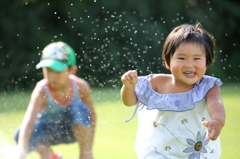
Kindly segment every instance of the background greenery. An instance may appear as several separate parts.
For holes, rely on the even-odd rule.
[[[22,88],[26,88],[33,85],[42,78],[41,70],[35,70],[35,65],[39,62],[41,51],[48,43],[55,41],[63,41],[72,46],[77,54],[79,69],[78,75],[89,81],[92,86],[97,87],[110,86],[115,87],[121,84],[119,79],[122,74],[130,69],[138,69],[139,74],[143,75],[154,72],[155,73],[161,72],[166,73],[167,70],[163,67],[161,59],[161,53],[162,45],[168,33],[176,26],[183,23],[190,23],[201,22],[204,27],[217,38],[216,61],[213,67],[208,70],[208,74],[219,77],[225,82],[232,81],[239,82],[240,74],[240,58],[239,49],[240,34],[239,25],[240,23],[239,0],[163,0],[159,1],[155,0],[63,0],[10,0],[12,1],[2,0],[0,3],[1,8],[0,15],[0,80],[1,90],[9,90],[17,87]]]
[[[124,123],[125,120],[130,118],[135,107],[125,107],[120,100],[119,93],[119,89],[99,88],[97,89],[93,89],[93,97],[98,120],[97,124],[94,148],[94,154],[96,159],[136,159],[134,148],[135,137],[137,129],[137,115],[130,123]],[[220,159],[236,159],[240,158],[240,154],[239,152],[240,146],[239,144],[240,138],[239,134],[240,130],[239,118],[240,104],[240,84],[226,84],[221,87],[227,117],[225,127],[222,129],[221,138],[222,155]],[[1,123],[0,136],[1,141],[0,146],[0,150],[2,149],[1,145],[6,141],[5,145],[7,144],[12,145],[16,145],[12,137],[15,130],[20,124],[22,120],[29,100],[30,92],[26,92],[16,91],[18,92],[4,93],[1,94],[0,103],[0,119]],[[64,145],[63,144],[53,147],[56,152],[61,152],[64,156],[64,158],[71,159],[77,159],[78,153],[79,153],[77,144]],[[29,153],[28,159],[34,159],[39,157],[35,152]],[[14,149],[9,149],[12,154]],[[0,157],[1,159],[1,152]]]
[[[77,54],[79,68],[78,75],[87,80],[93,88],[93,97],[98,117],[98,121],[94,151],[97,159],[136,159],[134,149],[133,149],[137,124],[136,116],[130,123],[124,123],[132,114],[134,108],[124,107],[119,98],[120,76],[129,69],[137,69],[140,75],[162,72],[167,73],[161,61],[161,53],[162,45],[167,35],[174,27],[183,23],[190,23],[201,22],[205,29],[214,35],[217,40],[216,59],[214,66],[209,69],[207,74],[219,77],[226,83],[222,88],[227,117],[226,124],[221,135],[223,154],[221,159],[235,159],[239,158],[240,125],[238,116],[240,101],[239,81],[240,77],[240,57],[239,50],[240,32],[239,27],[240,23],[239,0],[152,0],[44,0],[1,0],[0,23],[0,119],[1,123],[0,134],[0,139],[5,138],[7,143],[14,145],[12,137],[15,129],[22,121],[30,95],[28,89],[32,89],[36,82],[42,78],[41,70],[35,70],[35,65],[39,62],[42,49],[49,43],[55,41],[63,41],[72,46]],[[69,146],[63,145],[55,146],[54,149],[63,153],[65,158],[72,159],[77,158],[77,145],[73,144]],[[35,153],[31,153],[29,159],[37,158]],[[1,139],[0,146],[4,143]],[[106,86],[109,88],[101,88]]]

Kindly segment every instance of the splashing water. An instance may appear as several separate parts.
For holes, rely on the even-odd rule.
[[[7,142],[7,139],[1,131],[0,133],[0,158],[3,159],[11,159],[16,158],[17,152],[17,147],[15,144],[15,146],[10,144],[8,140]]]

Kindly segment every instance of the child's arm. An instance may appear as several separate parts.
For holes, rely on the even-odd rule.
[[[136,104],[138,101],[136,95],[134,91],[136,83],[137,83],[138,79],[137,71],[135,70],[131,71],[129,71],[124,74],[121,78],[121,80],[123,84],[121,91],[121,96],[123,103],[127,106],[131,106],[136,105]]]
[[[91,92],[89,84],[84,80],[79,78],[78,77],[79,93],[81,96],[82,101],[85,103],[89,110],[91,115],[91,129],[87,128],[83,126],[78,125],[78,128],[75,129],[75,135],[77,135],[77,140],[80,144],[81,153],[81,157],[79,158],[88,159],[93,158],[93,156],[92,152],[94,139],[96,123],[96,114],[93,106],[93,102],[91,96]]]
[[[95,110],[93,106],[93,102],[92,100],[90,87],[88,83],[84,80],[82,80],[80,88],[79,92],[80,91],[82,101],[86,104],[89,109],[91,114],[92,124],[93,128],[95,128],[96,120],[96,115]]]
[[[44,104],[46,104],[44,95],[40,89],[42,89],[38,86],[36,86],[32,93],[30,101],[26,112],[22,123],[20,129],[20,131],[18,139],[18,155],[17,159],[23,159],[26,157],[28,150],[28,146],[30,135],[31,137],[33,127],[38,113]]]
[[[220,88],[216,85],[211,89],[210,89],[206,96],[206,100],[209,114],[210,114],[211,120],[203,123],[203,125],[207,127],[207,134],[206,139],[215,140],[217,139],[221,131],[221,130],[225,123],[225,114],[224,105],[221,96]]]

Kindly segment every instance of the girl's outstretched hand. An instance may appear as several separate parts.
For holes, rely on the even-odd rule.
[[[209,121],[201,123],[207,128],[207,132],[206,139],[209,140],[216,140],[218,137],[221,131],[222,127],[220,123],[218,122],[220,121],[215,120],[211,120]]]
[[[123,75],[121,78],[121,80],[124,86],[127,87],[131,87],[135,86],[138,80],[138,78],[137,71],[135,70],[131,70],[133,71],[129,71],[124,74]]]

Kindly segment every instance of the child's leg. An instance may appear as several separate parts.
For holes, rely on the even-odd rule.
[[[42,123],[36,123],[33,129],[37,131],[33,131],[31,136],[30,139],[28,147],[28,152],[35,151],[39,154],[41,159],[49,159],[50,157],[53,153],[52,149],[48,146],[41,145],[41,142],[47,139],[47,134],[43,133],[46,131],[46,124]],[[15,133],[14,138],[18,144],[18,137],[20,132],[20,128],[18,128]]]
[[[40,159],[50,159],[50,158],[53,154],[53,152],[51,148],[47,146],[41,145],[42,146],[38,146],[40,147],[35,151],[39,153],[40,157]]]
[[[76,139],[79,144],[79,149],[81,153],[80,154],[80,158],[78,159],[93,159],[93,155],[92,151],[93,145],[93,129],[86,128],[85,126],[80,125],[76,124],[75,126],[74,124],[74,134]]]
[[[72,132],[70,126],[71,128],[70,123],[60,123],[56,124],[45,122],[36,122],[31,136],[29,142],[28,148],[28,152],[34,151],[38,152],[41,158],[42,159],[49,159],[53,154],[53,152],[51,148],[50,149],[50,145],[56,145],[62,143],[71,143],[75,141],[75,139]],[[19,132],[22,130],[18,128],[14,136],[14,137],[17,143],[18,141]]]
[[[78,142],[79,145],[80,155],[79,159],[93,159],[93,154],[92,150],[93,148],[94,128],[91,123],[91,115],[88,108],[87,107],[82,101],[78,100],[74,101],[72,101],[70,108],[70,119],[72,119],[72,122],[74,126],[73,128],[73,132],[77,142]]]

